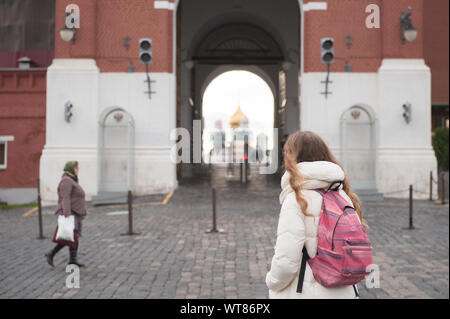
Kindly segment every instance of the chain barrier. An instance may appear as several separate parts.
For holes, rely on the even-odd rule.
[[[384,197],[385,196],[409,193],[410,207],[410,225],[409,229],[414,229],[412,222],[412,214],[413,206],[412,208],[413,194],[417,194],[430,196],[430,191],[426,191],[414,189],[411,185],[410,187],[405,189],[392,191],[383,192]],[[132,217],[133,196],[131,192],[123,192],[123,194],[105,198],[108,200],[112,200],[123,199],[125,195],[127,198],[129,221],[129,229],[126,235],[133,235],[138,234],[133,232]],[[215,219],[216,219],[215,214],[215,191],[223,189],[226,190],[230,188],[226,187],[214,186],[211,185],[214,190],[213,195],[213,230],[216,230]],[[24,186],[28,186],[33,183],[37,183],[38,195],[38,207],[40,204],[40,191],[39,178],[36,178],[16,186],[17,187]],[[42,234],[42,218],[40,213],[39,216],[39,227],[40,239],[45,238]],[[439,184],[439,181],[434,180],[432,173],[430,173],[430,181],[435,184]],[[368,196],[379,195],[379,193],[366,193],[363,195]],[[135,204],[145,204],[148,202],[137,202]],[[39,214],[42,209],[39,208]]]
[[[419,194],[427,195],[431,194],[429,192],[425,192],[420,190],[416,190],[414,189],[413,191]]]
[[[388,192],[384,192],[381,194],[386,195],[391,195],[396,194],[405,193],[409,192],[409,189],[405,189],[403,190],[394,191]],[[424,195],[427,195],[427,197],[430,193],[426,191],[419,190],[413,189],[413,192]],[[372,196],[373,195],[377,195],[377,193],[364,193],[364,195]]]
[[[405,189],[405,190],[392,191],[388,192],[383,192],[383,195],[390,195],[404,193],[409,191],[409,189]],[[366,194],[369,195],[378,195],[375,193],[371,194]],[[364,195],[366,195],[365,193]]]

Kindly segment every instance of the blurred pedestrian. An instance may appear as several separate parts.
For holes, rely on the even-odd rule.
[[[65,246],[69,246],[69,264],[74,264],[80,267],[85,266],[77,261],[78,239],[81,235],[82,231],[82,220],[86,217],[85,196],[85,192],[79,184],[78,179],[79,165],[77,161],[68,161],[65,165],[63,174],[57,189],[58,195],[58,204],[56,210],[55,215],[68,217],[73,214],[75,218],[74,242],[65,241],[56,239],[56,229],[52,241],[56,243],[56,246],[45,255],[49,265],[54,266],[53,259],[57,252],[61,250]]]

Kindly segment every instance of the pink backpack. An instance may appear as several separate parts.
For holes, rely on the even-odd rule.
[[[337,287],[356,284],[367,276],[367,267],[372,264],[372,246],[364,228],[359,221],[356,210],[340,195],[338,189],[340,185],[332,190],[329,189],[336,183],[342,184],[339,182],[334,182],[327,191],[323,190],[315,190],[323,196],[323,202],[319,219],[318,238],[317,255],[310,260],[306,248],[303,248],[303,254],[297,290],[301,294],[306,264],[307,260],[316,281],[326,287]],[[355,293],[358,294],[354,285]]]

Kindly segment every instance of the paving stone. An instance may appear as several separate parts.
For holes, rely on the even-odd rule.
[[[79,260],[87,265],[80,269],[80,289],[65,288],[68,253],[66,248],[55,257],[55,269],[46,264],[43,254],[54,246],[49,239],[37,240],[37,215],[23,216],[25,209],[0,210],[0,298],[217,298],[268,298],[265,276],[271,262],[280,207],[278,200],[280,181],[272,176],[255,176],[246,187],[235,182],[227,183],[219,169],[211,175],[196,176],[194,180],[182,181],[167,205],[135,205],[134,210],[134,226],[138,236],[120,236],[128,229],[127,216],[111,215],[106,213],[127,209],[107,206],[88,207],[88,215],[83,224],[83,235],[80,239]],[[384,202],[363,203],[363,211],[370,227],[368,233],[374,247],[374,263],[380,267],[380,288],[368,288],[363,281],[358,286],[362,298],[449,298],[449,208],[426,201],[414,201],[414,230],[404,229],[408,224],[408,200],[386,199]],[[211,185],[217,188],[217,224],[225,233],[205,233],[211,226]],[[56,224],[56,217],[43,214],[44,232],[49,237]]]

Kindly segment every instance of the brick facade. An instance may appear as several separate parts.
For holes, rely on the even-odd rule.
[[[448,105],[449,101],[449,20],[449,0],[433,0],[424,2],[424,27],[423,31],[424,37],[424,53],[426,64],[431,68],[432,76],[432,102],[438,104],[444,103]]]
[[[46,114],[45,110],[46,92],[46,71],[20,71],[4,71],[0,72],[0,136],[14,136],[14,141],[8,142],[8,146],[7,159],[8,165],[6,170],[0,170],[0,188],[34,188],[38,186],[36,182],[39,175],[39,159],[45,143],[45,120]]]
[[[128,66],[133,66],[136,73],[145,71],[144,65],[139,63],[139,38],[151,38],[153,46],[153,62],[149,67],[149,72],[172,72],[173,24],[173,15],[171,10],[154,10],[154,0],[134,0],[131,6],[129,0],[78,0],[77,4],[80,9],[80,27],[76,34],[76,43],[65,43],[58,34],[58,30],[64,26],[65,20],[64,14],[65,7],[74,1],[66,0],[56,2],[55,33],[55,58],[94,58],[101,72],[126,72]],[[124,45],[126,36],[131,38],[128,52]]]
[[[331,72],[343,72],[346,65],[351,66],[352,72],[377,73],[383,59],[425,59],[432,72],[432,103],[448,104],[448,0],[341,0],[327,2],[327,10],[304,11],[303,32],[303,66],[305,72],[326,72],[326,66],[320,62],[320,38],[333,37],[335,41],[335,62],[331,67]],[[139,38],[149,38],[153,39],[153,62],[149,67],[149,72],[173,73],[174,50],[173,45],[174,12],[170,9],[155,9],[155,0],[76,0],[81,16],[80,20],[81,28],[76,30],[76,43],[65,42],[60,38],[59,31],[65,24],[65,8],[73,0],[57,0],[55,4],[54,51],[47,51],[42,54],[42,59],[34,59],[39,67],[47,67],[53,57],[60,59],[95,59],[100,72],[126,72],[131,65],[135,72],[145,72],[145,66],[139,62]],[[13,135],[15,139],[8,143],[8,170],[0,170],[0,188],[35,187],[35,180],[39,175],[39,158],[45,143],[46,70],[25,71],[13,70],[0,70],[0,135]],[[407,10],[408,6],[412,7],[412,23],[419,31],[417,39],[413,42],[402,43],[400,17],[402,10]],[[365,8],[370,4],[379,5],[381,12],[381,29],[368,29],[365,24],[368,14]],[[0,66],[13,67],[10,62],[24,55],[17,52],[0,52]],[[125,36],[130,38],[128,51],[125,46]],[[347,46],[347,35],[351,36],[351,46]]]
[[[332,72],[343,72],[346,64],[351,65],[353,72],[376,72],[383,58],[423,58],[423,0],[342,0],[338,1],[328,1],[327,11],[313,11],[305,12],[304,31],[304,67],[306,72],[320,72],[325,70],[320,60],[320,38],[329,36],[335,38],[336,61],[332,66]],[[64,14],[57,14],[55,18],[55,58],[95,58],[101,72],[125,72],[128,66],[132,65],[138,72],[145,71],[138,58],[138,42],[140,38],[149,37],[153,39],[154,53],[154,62],[150,67],[150,72],[172,72],[173,20],[172,10],[154,10],[154,0],[135,0],[132,7],[127,0],[80,0],[76,2],[80,9],[81,19],[81,28],[77,30],[77,44],[65,43],[59,37],[58,31],[64,24]],[[412,22],[420,31],[417,39],[411,43],[402,44],[400,17],[402,10],[406,10],[409,5],[413,7]],[[365,20],[368,15],[365,11],[368,4],[376,4],[380,7],[381,29],[366,29]],[[64,0],[56,2],[56,12],[62,13],[71,0]],[[129,51],[124,48],[125,36],[131,37]],[[346,34],[352,36],[352,44],[349,49],[346,44]]]
[[[339,1],[327,1],[327,11],[313,11],[305,12],[304,31],[304,66],[305,72],[326,72],[326,66],[320,62],[320,38],[333,37],[335,41],[335,62],[331,67],[331,72],[343,72],[346,63],[351,66],[353,72],[377,72],[383,58],[423,58],[423,36],[422,6],[423,0],[400,0],[396,1],[382,0],[341,0]],[[420,30],[417,38],[414,42],[402,44],[401,39],[401,27],[400,18],[402,10],[406,10],[409,6],[413,6],[412,21],[413,25]],[[370,4],[375,4],[379,6],[381,19],[379,29],[374,28],[368,29],[365,22],[368,15],[365,8]],[[350,48],[347,47],[346,35],[351,35],[352,41]]]

